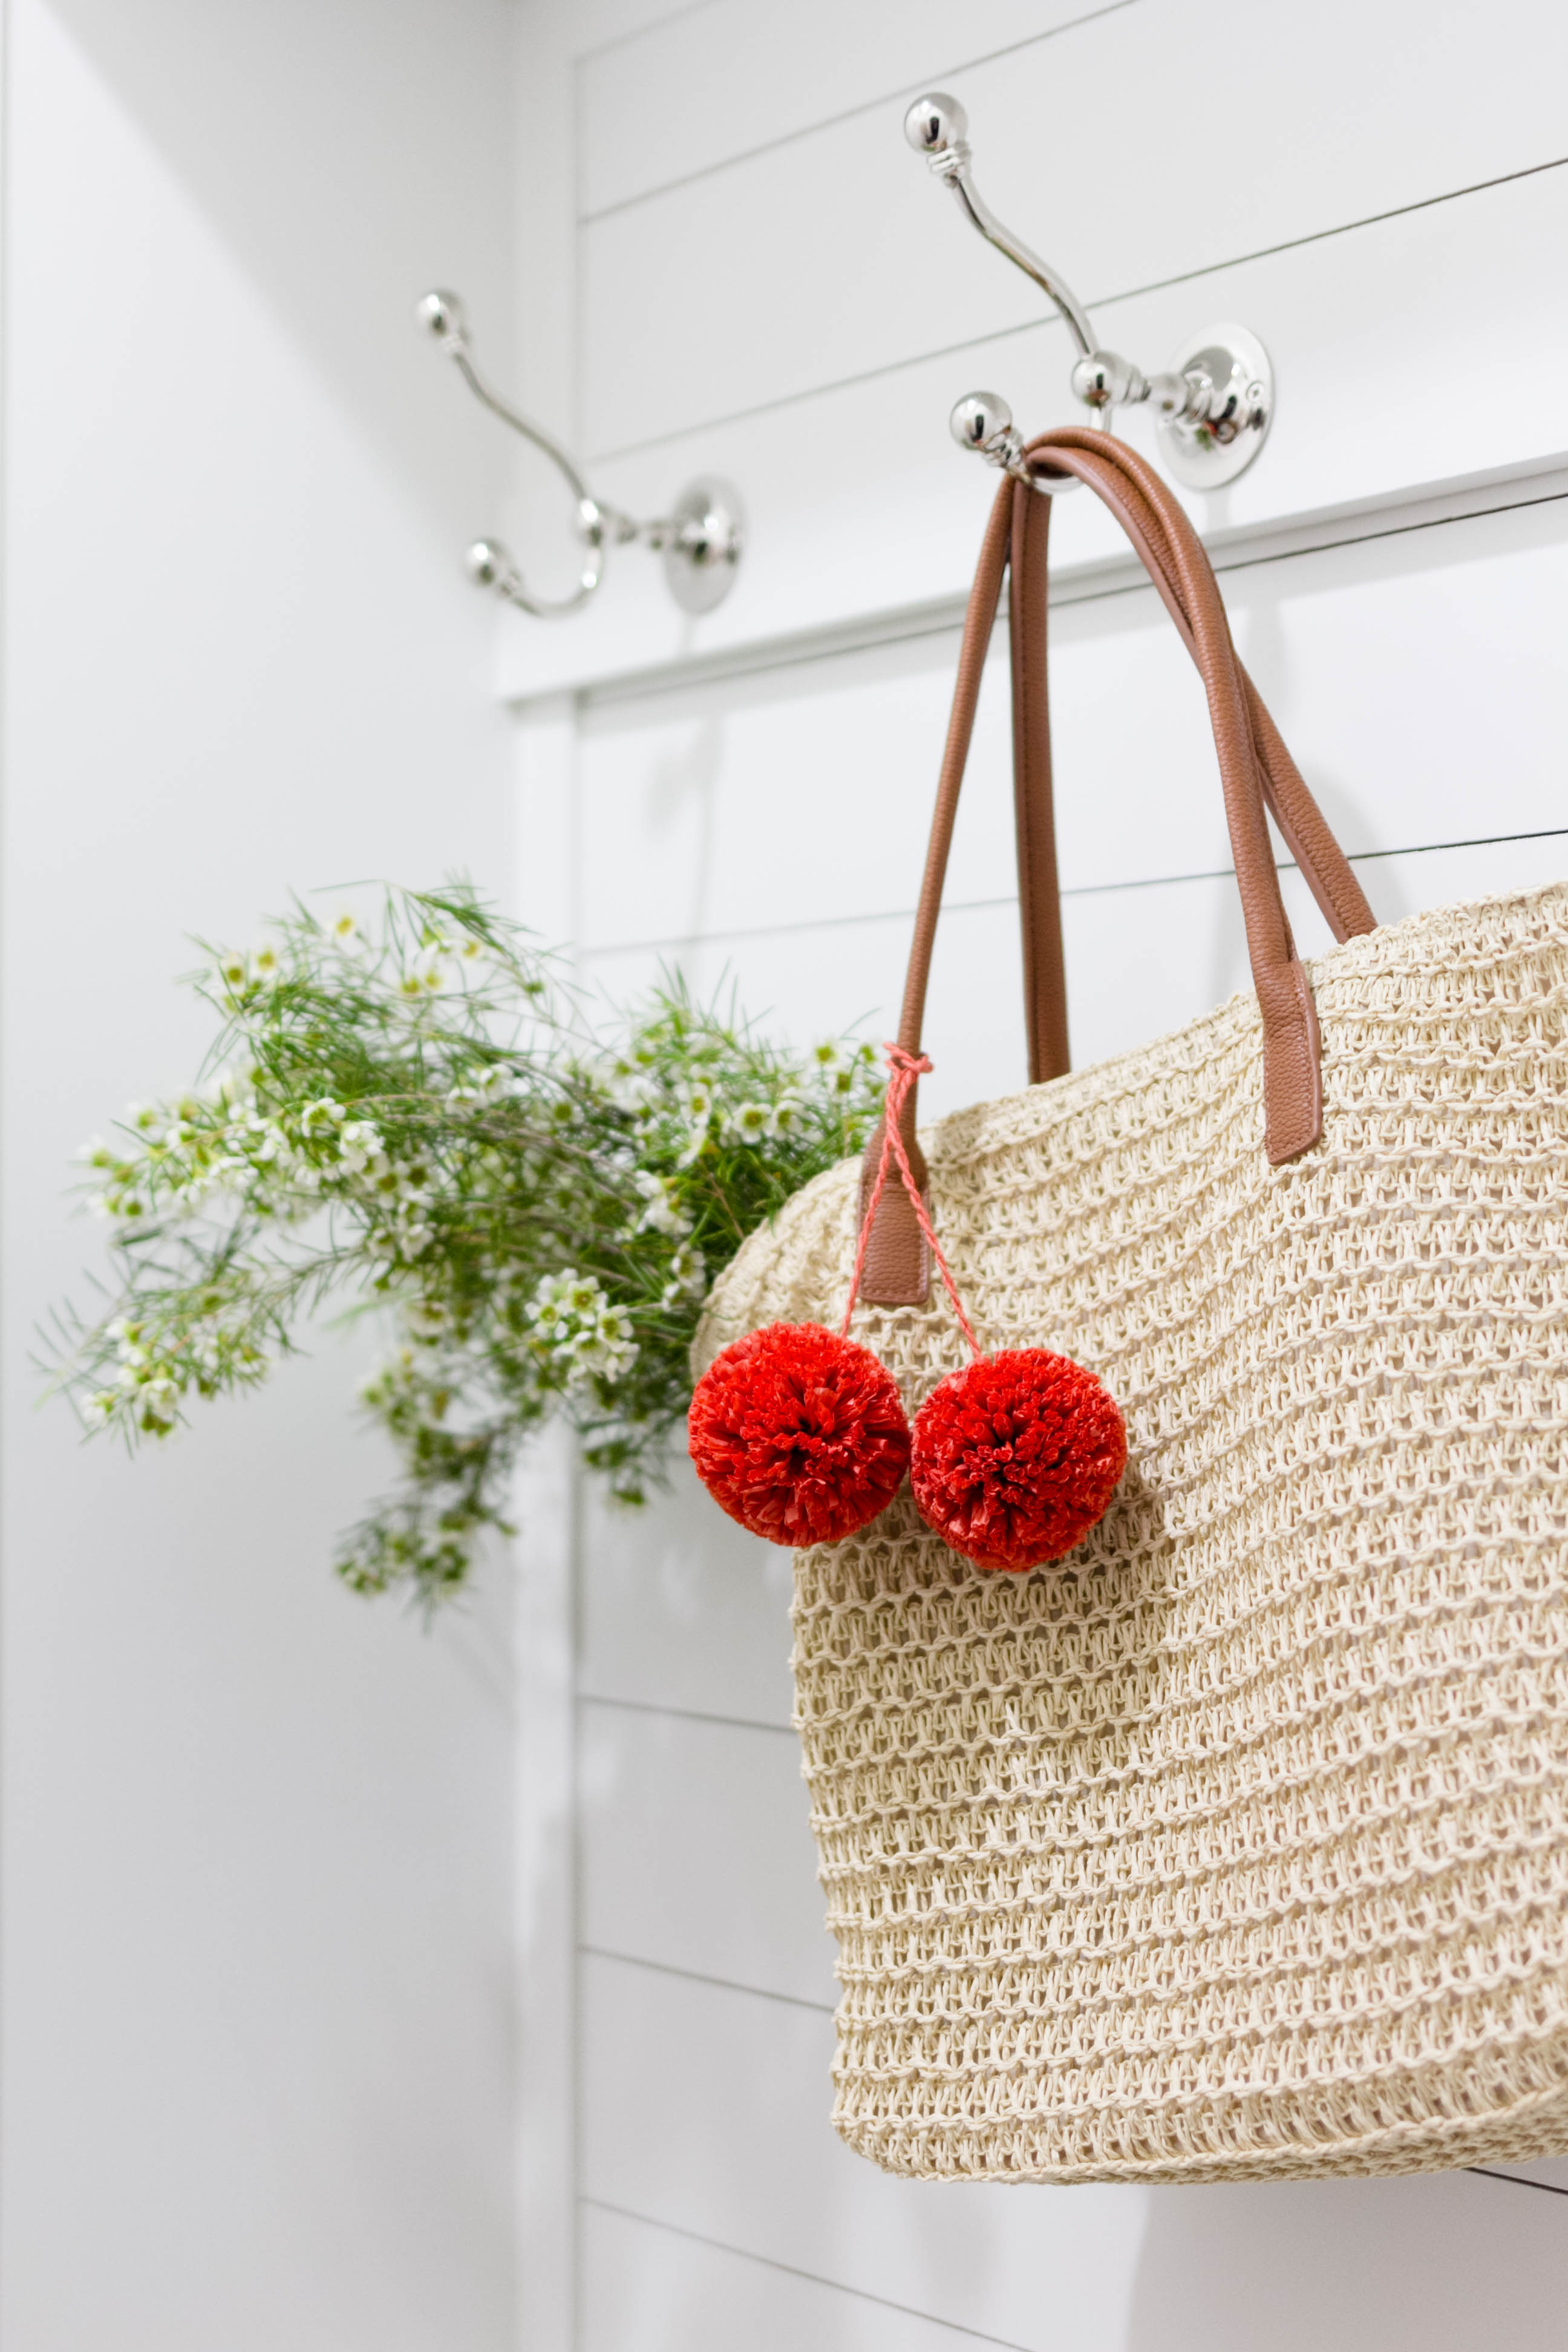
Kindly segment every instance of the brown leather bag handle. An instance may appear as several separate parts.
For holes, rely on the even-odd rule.
[[[1247,699],[1266,803],[1335,938],[1340,942],[1377,928],[1362,888],[1283,741],[1249,675],[1237,657],[1236,666]],[[1142,490],[1142,480],[1151,481],[1170,499],[1165,484],[1130,450],[1119,482],[1107,477],[1097,486],[1103,501],[1116,513],[1173,617],[1196,667],[1200,660],[1191,622],[1181,602],[1173,553],[1159,514]],[[1015,575],[1027,547],[1019,545],[1020,533],[1039,542],[1038,569],[1044,570],[1051,502],[1036,497],[1023,519],[1015,514]]]
[[[1088,482],[1121,522],[1194,655],[1209,701],[1253,975],[1264,1026],[1265,1148],[1276,1165],[1311,1147],[1321,1131],[1316,1015],[1283,908],[1264,809],[1270,806],[1337,938],[1374,928],[1365,898],[1235,653],[1213,569],[1184,512],[1152,467],[1110,436],[1068,426],[1039,436],[1025,454],[1043,470],[1072,474]],[[1043,657],[1046,604],[1045,554],[1049,503],[1022,483],[1008,483],[997,496],[968,606],[926,869],[912,940],[899,1042],[918,1053],[936,919],[983,669],[1004,573],[1011,560],[1016,782],[1031,1080],[1061,1074],[1068,1061]],[[885,1191],[868,1253],[862,1295],[874,1304],[922,1304],[930,1286],[925,1247],[906,1194]],[[900,1122],[919,1182],[926,1174],[914,1140],[913,1095]],[[868,1148],[868,1167],[875,1167],[880,1131]]]

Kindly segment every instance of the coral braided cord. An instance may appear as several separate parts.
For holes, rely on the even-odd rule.
[[[890,1158],[895,1160],[922,1234],[940,1272],[957,1318],[975,1360],[984,1355],[966,1313],[912,1172],[900,1126],[905,1103],[919,1076],[930,1073],[933,1066],[926,1055],[912,1055],[894,1042],[884,1045],[890,1074],[884,1102],[882,1142],[877,1174],[859,1232],[857,1254],[840,1336],[847,1338],[861,1282],[870,1236],[888,1176]]]

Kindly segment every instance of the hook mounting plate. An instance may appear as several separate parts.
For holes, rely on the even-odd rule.
[[[739,495],[731,485],[715,477],[701,477],[688,486],[676,503],[669,519],[670,529],[663,542],[662,560],[668,590],[679,607],[697,615],[712,610],[729,594],[744,544],[744,517]]]
[[[1237,478],[1257,457],[1268,434],[1275,409],[1274,374],[1268,352],[1258,338],[1243,327],[1226,321],[1196,333],[1184,341],[1171,362],[1171,372],[1178,377],[1201,369],[1215,387],[1209,421],[1194,424],[1162,419],[1157,429],[1163,457],[1171,473],[1187,487],[1206,491],[1218,488]]]

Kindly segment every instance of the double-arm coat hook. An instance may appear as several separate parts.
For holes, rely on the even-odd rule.
[[[1226,323],[1189,338],[1166,371],[1149,377],[1121,356],[1100,347],[1087,312],[1064,280],[992,215],[973,182],[966,111],[957,100],[941,92],[920,97],[905,114],[905,137],[949,187],[973,227],[1047,293],[1068,326],[1079,354],[1070,376],[1072,393],[1090,409],[1092,422],[1109,427],[1112,407],[1147,403],[1156,415],[1163,450],[1171,472],[1192,488],[1214,488],[1235,478],[1254,460],[1268,432],[1274,407],[1273,371],[1261,343],[1246,330]],[[975,393],[958,404],[950,420],[955,438],[1008,471],[1021,472],[1021,441],[1005,402],[994,394]],[[1039,488],[1068,487],[1037,478]]]
[[[690,483],[668,516],[640,522],[594,496],[572,457],[553,436],[510,407],[483,378],[474,361],[466,314],[460,299],[449,291],[431,290],[417,303],[417,321],[447,353],[474,394],[490,412],[541,451],[558,469],[575,500],[577,532],[587,551],[576,589],[559,600],[541,598],[527,588],[516,562],[503,544],[495,539],[476,540],[467,551],[468,567],[474,579],[534,616],[558,617],[577,610],[592,596],[603,579],[608,546],[639,542],[661,553],[670,593],[682,610],[698,614],[713,609],[730,591],[742,551],[743,525],[739,499],[731,487],[710,477]]]

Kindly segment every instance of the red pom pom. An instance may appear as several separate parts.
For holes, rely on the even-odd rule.
[[[1022,1570],[1059,1558],[1074,1548],[1103,1515],[1127,1463],[1126,1433],[1120,1410],[1100,1380],[1068,1358],[1044,1349],[1023,1349],[985,1357],[944,1378],[921,1406],[914,1423],[910,1482],[919,1511],[948,1545],[985,1570]]]
[[[734,1343],[721,1352],[696,1387],[688,1418],[689,1452],[701,1479],[722,1508],[749,1530],[776,1543],[797,1547],[842,1539],[878,1515],[895,1494],[910,1465],[910,1433],[897,1386],[879,1360],[866,1349],[817,1325],[775,1323]]]

